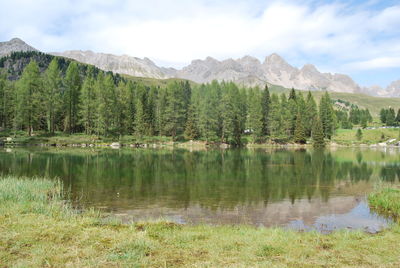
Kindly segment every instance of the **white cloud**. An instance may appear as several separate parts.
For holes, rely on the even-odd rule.
[[[376,58],[364,61],[350,63],[345,66],[349,69],[366,70],[377,69],[388,68],[399,67],[400,65],[400,57],[379,57],[381,58]]]
[[[393,67],[400,67],[400,5],[379,10],[375,10],[361,6],[350,6],[344,2],[335,2],[328,4],[314,1],[276,0],[266,2],[259,0],[220,1],[200,0],[191,1],[179,0],[114,1],[98,0],[81,1],[77,0],[54,1],[50,0],[2,0],[0,14],[0,37],[4,39],[18,36],[44,51],[60,51],[70,49],[91,49],[96,51],[131,55],[141,57],[147,56],[159,63],[169,63],[178,66],[189,63],[191,59],[212,56],[219,59],[252,55],[261,59],[271,53],[278,52],[299,66],[307,62],[314,63],[324,70],[349,72],[366,69]]]

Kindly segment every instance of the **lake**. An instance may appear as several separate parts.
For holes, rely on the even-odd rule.
[[[322,151],[308,150],[249,150],[243,149],[198,151],[157,149],[90,149],[18,148],[16,149],[1,149],[0,154],[0,173],[21,176],[42,176],[61,179],[70,198],[76,206],[83,208],[93,207],[121,218],[125,221],[150,220],[162,218],[181,223],[195,224],[199,223],[216,224],[251,224],[257,226],[285,226],[301,230],[313,229],[328,230],[339,228],[357,228],[378,230],[387,224],[387,220],[370,211],[366,203],[366,194],[373,190],[376,185],[383,183],[398,184],[400,176],[400,150],[387,148],[377,149],[341,148]]]

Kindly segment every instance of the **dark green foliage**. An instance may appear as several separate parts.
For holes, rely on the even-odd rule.
[[[78,132],[79,116],[78,112],[79,106],[79,102],[81,86],[81,80],[79,75],[78,66],[76,62],[72,62],[68,67],[65,78],[65,89],[63,97],[64,97],[64,108],[66,112],[65,121],[65,128],[66,132],[73,133]]]
[[[276,143],[289,142],[305,143],[312,136],[315,146],[324,144],[324,138],[331,138],[337,127],[352,128],[352,119],[365,127],[372,119],[368,110],[363,110],[354,105],[350,105],[351,121],[346,110],[335,111],[328,93],[323,96],[319,108],[310,91],[305,99],[303,93],[291,90],[288,97],[284,94],[270,94],[268,86],[261,90],[257,88],[240,88],[232,82],[213,82],[209,84],[193,85],[186,81],[177,81],[167,82],[161,86],[149,86],[136,80],[123,79],[118,75],[101,71],[94,67],[40,53],[17,53],[2,59],[3,66],[8,66],[14,61],[18,61],[20,65],[27,66],[17,82],[13,82],[10,73],[15,72],[10,66],[9,73],[0,75],[0,125],[2,129],[26,129],[30,135],[33,129],[53,134],[57,131],[112,137],[121,137],[125,135],[134,135],[138,137],[159,135],[172,137],[174,141],[183,138],[187,140],[200,139],[209,142],[219,142],[228,143],[234,146],[241,146],[243,141],[262,142],[269,140]],[[398,122],[400,114],[396,116],[393,109],[381,112],[386,121]],[[319,117],[321,127],[314,126]],[[30,59],[39,58],[40,64]]]
[[[297,115],[296,124],[294,134],[294,140],[296,143],[305,144],[306,142],[306,136],[304,128],[304,124],[302,118],[302,114],[299,112]]]
[[[54,133],[56,129],[57,120],[61,111],[61,106],[62,104],[61,99],[62,86],[61,73],[59,69],[58,62],[57,58],[54,58],[49,65],[47,69],[44,74],[44,90],[43,95],[46,112],[46,117],[47,129],[50,133]]]
[[[323,128],[321,120],[319,117],[317,117],[314,125],[312,133],[313,145],[315,147],[323,147],[325,146],[325,142],[324,137]]]
[[[328,92],[326,92],[322,97],[320,102],[319,113],[323,131],[325,139],[326,138],[331,139],[334,133],[336,126],[336,117],[332,106],[332,102],[331,100]]]
[[[270,108],[271,102],[269,90],[267,83],[262,93],[262,99],[261,101],[262,105],[262,109],[263,119],[262,117],[263,123],[263,129],[262,134],[265,136],[269,136],[270,134]]]
[[[247,123],[247,129],[252,133],[253,141],[256,142],[260,141],[261,137],[263,136],[263,132],[265,124],[263,110],[263,106],[261,93],[258,88],[254,88],[249,90],[248,94]]]
[[[386,126],[395,126],[400,125],[400,121],[397,119],[400,119],[399,111],[396,116],[395,110],[391,107],[387,109],[382,108],[380,112],[380,119],[383,124],[386,124]]]
[[[313,129],[313,125],[318,115],[317,105],[313,96],[310,91],[309,91],[307,95],[305,112],[304,115],[304,124],[305,132],[307,137],[311,137],[312,129]]]
[[[181,87],[176,81],[167,87],[166,103],[165,110],[165,121],[164,130],[167,135],[172,137],[174,140],[183,133],[185,124],[186,116],[186,112],[185,105],[186,107],[185,91],[182,91]]]
[[[31,61],[24,70],[20,80],[19,80],[17,84],[16,95],[16,112],[14,120],[16,128],[23,128],[27,129],[28,135],[31,136],[34,128],[39,128],[43,122],[42,120],[44,116],[43,115],[43,82],[40,75],[39,67],[35,61]]]
[[[190,104],[188,110],[187,115],[187,119],[185,127],[184,136],[185,139],[189,140],[193,140],[197,138],[198,138],[199,134],[198,127],[197,128],[198,122],[197,111],[195,106],[194,104]]]
[[[13,84],[8,81],[7,78],[6,74],[4,72],[0,72],[0,126],[3,130],[4,129],[12,128],[13,124],[14,112],[14,91]]]
[[[361,129],[357,129],[356,135],[356,139],[359,141],[363,140],[362,139],[363,134],[362,133]]]

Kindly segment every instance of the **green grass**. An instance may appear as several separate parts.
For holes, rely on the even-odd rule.
[[[385,214],[393,216],[396,218],[400,218],[400,190],[398,189],[389,188],[385,188],[369,195],[368,200],[372,208],[379,212],[381,212]]]
[[[303,233],[276,228],[257,228],[249,226],[238,226],[180,225],[163,221],[131,224],[122,224],[116,220],[104,218],[100,214],[90,210],[83,213],[75,212],[63,199],[60,182],[41,179],[29,179],[6,177],[0,179],[0,267],[184,267],[361,267],[398,267],[400,263],[400,252],[396,246],[400,238],[400,225],[394,225],[392,229],[373,235],[360,232],[340,231],[326,236],[315,232]]]
[[[398,142],[399,140],[400,129],[362,129],[362,139],[358,142],[356,138],[356,134],[357,130],[355,129],[347,130],[349,129],[338,129],[332,139],[332,141],[341,144],[348,144],[346,145],[355,144],[375,144],[387,141],[391,139],[396,139]]]

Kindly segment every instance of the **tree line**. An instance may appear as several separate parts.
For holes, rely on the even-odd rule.
[[[84,133],[89,135],[108,136],[134,135],[138,137],[159,135],[172,137],[173,140],[185,139],[190,140],[198,139],[210,142],[222,142],[234,145],[242,145],[244,136],[256,143],[265,141],[306,143],[310,137],[316,145],[324,145],[324,139],[330,139],[337,128],[347,120],[356,123],[352,117],[334,110],[332,100],[327,92],[322,96],[318,106],[310,91],[304,96],[292,89],[289,94],[271,94],[267,86],[263,89],[257,88],[240,88],[232,82],[213,82],[208,84],[192,85],[187,81],[177,81],[168,83],[165,87],[149,86],[127,79],[117,79],[110,73],[98,72],[90,65],[84,74],[80,73],[77,62],[71,61],[64,73],[60,71],[59,58],[53,58],[47,69],[41,73],[38,65],[34,59],[25,67],[19,79],[15,82],[9,81],[4,73],[0,77],[0,125],[3,129],[26,130],[29,136],[35,131],[44,131],[49,133],[62,132],[69,134]]]
[[[381,122],[387,126],[400,126],[400,109],[398,109],[397,114],[397,116],[395,111],[393,108],[389,107],[390,108],[382,108],[380,111],[380,118]]]

